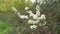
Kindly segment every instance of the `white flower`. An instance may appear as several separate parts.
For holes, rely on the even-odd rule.
[[[14,7],[12,7],[12,10],[16,12],[19,11]]]
[[[18,12],[17,11],[17,15],[20,16],[22,14]]]
[[[39,10],[38,12],[37,10],[36,14],[32,13],[32,11],[27,12],[29,13],[29,17],[33,17],[33,19],[38,19],[38,17],[40,14]]]
[[[33,12],[31,11],[30,9],[28,12],[29,14]]]
[[[21,13],[17,12],[18,17],[20,17],[22,19],[28,19],[28,15],[21,15]]]
[[[38,11],[36,11],[36,14],[32,13],[32,11],[28,11],[29,15],[29,17],[33,17],[33,19],[38,19],[38,16],[40,16],[40,12]]]
[[[34,24],[34,20],[28,20],[28,24]]]
[[[28,24],[38,24],[39,20],[33,21],[35,20],[28,20]]]
[[[39,16],[40,16],[40,11],[36,11],[36,15]]]
[[[22,19],[28,19],[28,15],[20,15],[19,17]]]
[[[36,10],[39,10],[40,7],[38,6],[40,5],[36,5]]]
[[[29,8],[30,7],[25,7],[25,10],[28,10]]]
[[[33,14],[32,11],[27,12],[29,13],[29,17],[33,17],[34,16],[34,12]]]
[[[40,18],[39,16],[39,19],[44,20],[46,19],[45,15],[43,13]]]
[[[33,15],[33,19],[38,19],[38,16],[37,15]]]
[[[36,29],[37,27],[37,25],[32,25],[31,24],[30,29]]]

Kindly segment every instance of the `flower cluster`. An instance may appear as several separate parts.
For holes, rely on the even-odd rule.
[[[29,26],[31,29],[35,29],[39,26],[36,25],[43,26],[47,24],[48,23],[44,20],[46,20],[46,18],[44,14],[40,14],[40,13],[39,9],[36,9],[36,14],[35,14],[30,10],[28,10],[29,8],[28,7],[24,7],[26,8],[24,9],[29,11],[26,12],[30,15],[21,15],[20,11],[19,13],[18,10],[14,7],[12,7],[13,10],[18,16],[19,17],[22,19],[28,19],[28,23],[27,21],[28,24],[33,24]],[[39,21],[43,20],[43,24]],[[39,8],[38,6],[37,8]],[[31,18],[33,19],[30,19]]]
[[[47,24],[45,15],[43,13],[41,16],[40,11],[36,11],[36,14],[32,13],[32,11],[28,11],[29,15],[29,18],[33,18],[28,20],[28,24],[33,24],[29,27],[32,29],[36,28],[35,29],[39,26],[36,25],[43,26]],[[43,23],[39,22],[42,21],[43,21]]]
[[[13,10],[18,16],[19,17],[22,19],[28,19],[28,22],[27,22],[30,26],[28,26],[32,29],[36,29],[38,26],[36,25],[43,26],[47,24],[45,15],[40,13],[40,9],[39,4],[37,4],[35,10],[36,8],[36,14],[33,13],[33,11],[29,10],[29,7],[25,7],[26,13],[30,14],[28,15],[23,15],[19,12],[18,11],[15,7],[12,7]],[[41,3],[42,5],[43,0],[35,0],[38,2],[36,3]],[[40,22],[43,21],[42,23]],[[31,24],[32,25],[30,25],[30,24]]]

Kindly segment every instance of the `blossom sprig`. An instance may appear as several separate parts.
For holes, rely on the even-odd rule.
[[[38,26],[34,24],[38,24],[39,26],[43,26],[47,24],[45,15],[40,13],[39,8],[39,6],[35,8],[38,8],[36,10],[36,14],[35,14],[30,10],[27,9],[29,9],[29,7],[25,7],[25,10],[27,10],[29,11],[26,11],[29,15],[23,15],[19,12],[18,11],[15,7],[12,7],[13,10],[17,15],[19,17],[22,19],[28,19],[27,23],[29,24],[33,24],[29,26],[31,29],[36,29]],[[43,23],[40,22],[42,19]],[[33,19],[30,19],[31,18]]]
[[[21,13],[20,12],[18,12],[18,10],[15,7],[12,7],[13,11],[18,15],[18,17],[20,17],[21,19],[29,19],[28,22],[27,22],[28,24],[33,24],[29,26],[31,29],[36,29],[38,26],[34,24],[38,24],[39,26],[43,26],[46,25],[48,23],[45,21],[46,19],[45,15],[43,14],[41,15],[39,10],[36,10],[36,14],[33,13],[30,9],[29,11],[27,12],[29,15],[21,15]],[[41,22],[39,21],[44,20],[43,22],[45,23],[41,24]],[[26,10],[28,10],[29,8],[28,7],[25,7]],[[32,19],[29,19],[30,18],[32,17]],[[32,20],[33,19],[33,20]],[[38,23],[39,23],[39,24]]]
[[[22,19],[28,19],[28,15],[23,15],[19,12],[18,11],[15,7],[12,7],[12,9],[18,16],[19,17]],[[25,9],[27,9],[26,7]]]
[[[31,25],[30,28],[32,29],[36,29],[37,27],[37,25]]]

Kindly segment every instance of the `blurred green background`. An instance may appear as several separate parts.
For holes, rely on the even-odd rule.
[[[24,22],[26,22],[26,21],[22,22],[24,20],[20,19],[14,12],[11,8],[11,7],[13,7],[13,6],[16,7],[16,9],[21,10],[20,12],[24,12],[24,8],[27,7],[27,6],[31,8],[33,8],[31,10],[34,11],[35,5],[36,5],[36,3],[33,4],[31,1],[29,0],[26,2],[26,0],[0,0],[0,34],[20,34],[21,33],[21,34],[27,34],[27,32],[30,32],[30,30],[28,30],[27,29],[23,31],[21,30],[23,28],[23,29],[28,27],[26,27],[27,25],[24,25],[25,23]],[[60,0],[59,1],[55,0],[55,1],[54,0],[49,0],[49,1],[43,0],[47,2],[45,4],[43,3],[42,5],[40,5],[40,8],[41,8],[41,13],[45,14],[47,19],[46,19],[48,23],[47,26],[49,26],[49,27],[51,30],[53,30],[58,33],[57,34],[60,34]],[[17,29],[19,30],[17,31]],[[49,2],[51,2],[49,3]],[[54,1],[54,2],[53,2]],[[23,10],[23,11],[22,11]],[[27,31],[26,30],[27,30]]]

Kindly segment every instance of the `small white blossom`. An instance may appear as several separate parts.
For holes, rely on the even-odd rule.
[[[22,14],[18,12],[17,11],[17,15],[20,16]]]
[[[37,10],[36,14],[32,13],[32,11],[27,12],[29,13],[29,17],[33,17],[33,19],[38,19],[38,17],[40,14],[39,10],[38,12]]]
[[[33,21],[35,20],[28,20],[28,24],[38,24],[39,20]]]
[[[30,7],[25,7],[25,10],[28,10],[29,8]]]
[[[46,19],[45,15],[43,13],[40,18],[39,16],[39,19],[44,20]]]
[[[36,5],[36,10],[39,10],[40,7],[38,6],[40,5]]]
[[[29,14],[33,12],[31,11],[30,9],[28,12]]]
[[[32,11],[28,11],[29,15],[29,17],[33,17],[33,19],[38,19],[38,16],[40,16],[40,12],[38,11],[36,11],[36,14],[32,13]]]
[[[21,13],[17,12],[18,17],[20,17],[22,19],[28,19],[28,15],[21,15]]]
[[[19,17],[22,19],[28,19],[28,15],[20,15]]]
[[[29,17],[35,16],[34,15],[32,12],[32,11],[27,12],[29,13]]]
[[[16,12],[19,11],[14,7],[12,7],[12,10]]]
[[[36,15],[39,16],[40,16],[40,11],[36,11]]]
[[[33,19],[38,19],[38,16],[37,15],[33,15]]]
[[[37,25],[32,25],[31,24],[30,29],[36,29],[37,27]]]
[[[35,20],[28,20],[28,24],[35,24],[34,21]]]

